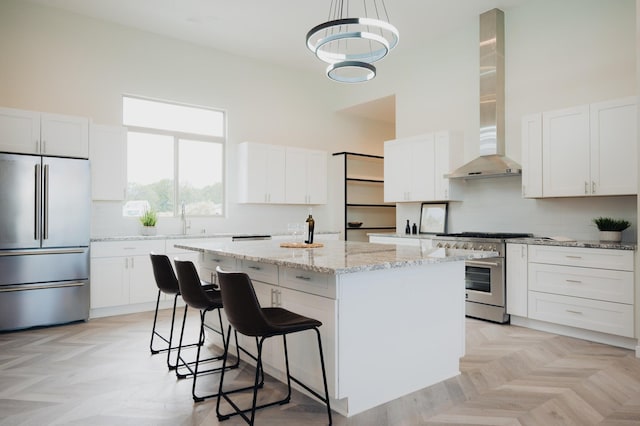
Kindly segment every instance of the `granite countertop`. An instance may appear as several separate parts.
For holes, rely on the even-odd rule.
[[[509,239],[507,243],[516,243],[534,245],[546,245],[551,246],[572,247],[593,248],[626,250],[637,250],[637,243],[619,242],[593,241],[576,240],[572,241],[558,241],[547,238],[535,238]]]
[[[279,241],[244,241],[240,242],[209,242],[174,245],[178,248],[232,257],[237,259],[254,261],[324,273],[337,274],[350,273],[383,269],[388,269],[466,260],[478,258],[487,258],[495,256],[496,252],[481,252],[455,249],[431,248],[347,241],[323,241],[324,247],[318,248],[282,248]]]
[[[135,235],[123,236],[99,236],[91,237],[90,242],[118,241],[157,240],[178,239],[211,239],[220,238],[243,237],[258,235],[268,235],[274,237],[276,237],[289,234],[271,233],[207,233],[203,234],[160,234],[152,236]],[[316,235],[333,234],[339,234],[339,232],[328,231],[322,232],[316,232]]]

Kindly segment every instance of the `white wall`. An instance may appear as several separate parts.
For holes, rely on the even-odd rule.
[[[604,1],[600,0],[535,0],[513,9],[505,9],[506,125],[506,155],[521,162],[521,118],[524,114],[544,111],[637,94],[635,0]],[[427,42],[423,51],[379,65],[379,74],[387,77],[384,84],[372,87],[375,96],[382,96],[390,90],[392,80],[397,102],[397,136],[402,137],[443,129],[464,131],[465,137],[465,160],[470,160],[478,155],[479,115],[478,38],[478,19],[471,22],[461,22],[459,31]],[[463,184],[463,202],[452,203],[450,207],[450,231],[457,232],[472,230],[531,232],[542,235],[565,235],[579,239],[597,239],[596,230],[590,221],[594,216],[607,215],[628,219],[635,225],[622,234],[626,241],[636,241],[637,217],[636,197],[619,197],[543,200],[524,200],[520,197],[519,178],[477,180]],[[420,203],[400,204],[397,210],[397,229],[402,233],[407,219],[418,222]],[[364,101],[373,95],[362,92],[354,94]],[[356,103],[357,99],[351,98],[347,102]]]
[[[193,221],[193,232],[205,228],[210,232],[277,232],[285,229],[286,223],[306,217],[304,206],[251,206],[235,204],[235,144],[245,140],[320,148],[329,152],[350,151],[381,154],[383,140],[444,129],[464,131],[466,161],[478,154],[478,19],[461,23],[457,32],[426,41],[422,51],[390,56],[379,63],[377,79],[363,85],[344,86],[326,81],[321,72],[306,74],[260,63],[162,37],[11,0],[0,1],[0,104],[4,106],[89,116],[99,123],[114,124],[120,123],[122,93],[128,93],[227,109],[229,118],[228,183],[228,218]],[[535,0],[513,9],[505,9],[506,31],[506,153],[515,160],[521,160],[520,121],[523,114],[636,94],[635,0]],[[592,239],[596,237],[590,218],[604,214],[631,219],[635,226],[624,234],[625,240],[636,240],[637,208],[634,196],[581,199],[524,200],[520,197],[518,177],[505,180],[487,179],[464,184],[464,202],[451,203],[451,231],[477,230],[530,232]],[[396,98],[396,128],[336,113],[343,108],[393,94]],[[137,233],[137,223],[120,217],[120,203],[94,203],[93,235]],[[337,230],[330,206],[313,208],[320,230]],[[417,222],[420,203],[400,204],[397,217],[400,231],[406,219]],[[160,232],[177,232],[180,228],[179,220],[160,222]]]
[[[321,72],[304,74],[147,33],[19,1],[3,0],[0,4],[0,50],[3,59],[0,68],[0,106],[86,116],[101,124],[121,124],[121,94],[132,94],[224,109],[228,112],[227,191],[227,218],[192,219],[192,233],[205,229],[209,232],[284,232],[288,222],[305,220],[308,208],[302,206],[257,206],[236,204],[235,145],[246,140],[257,142],[299,146],[325,150],[330,153],[340,151],[380,153],[382,141],[393,136],[393,126],[371,123],[367,120],[334,112],[333,96],[338,87],[326,79]],[[137,234],[139,225],[136,219],[121,217],[121,203],[93,202],[92,236]],[[337,230],[328,206],[313,208],[318,230]],[[160,219],[158,226],[160,233],[174,233],[182,229],[179,219]]]

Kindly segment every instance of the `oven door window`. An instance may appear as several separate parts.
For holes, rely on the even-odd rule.
[[[466,269],[465,278],[466,289],[489,293],[491,292],[491,267],[471,266],[467,265],[465,269]]]

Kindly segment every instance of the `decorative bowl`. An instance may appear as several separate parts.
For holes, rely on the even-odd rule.
[[[348,226],[351,228],[357,228],[361,226],[362,226],[363,223],[361,222],[348,222]]]

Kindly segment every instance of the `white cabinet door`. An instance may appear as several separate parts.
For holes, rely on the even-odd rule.
[[[128,258],[129,290],[129,304],[141,303],[152,302],[156,301],[158,288],[153,274],[153,270],[149,255],[141,255],[139,256],[132,256]]]
[[[238,145],[238,161],[239,179],[238,202],[243,203],[285,203],[285,148],[273,145],[245,142]]]
[[[420,137],[409,142],[409,147],[408,160],[405,164],[409,163],[410,174],[409,181],[409,192],[408,201],[422,201],[433,200],[435,196],[435,175],[434,171],[435,159],[435,137],[432,133]]]
[[[589,105],[556,111],[543,113],[543,177],[544,195],[549,197],[560,196],[583,196],[589,194],[590,186],[589,158],[590,154],[589,133]]]
[[[327,180],[328,176],[327,167],[327,153],[322,151],[309,151],[307,155],[307,163],[306,178],[308,197],[307,204],[327,204]]]
[[[384,151],[384,202],[405,202],[429,200],[433,198],[435,185],[433,165],[434,159],[434,138],[433,133],[416,137],[385,142]]]
[[[126,266],[127,258],[123,257],[106,257],[102,258],[91,258],[90,265],[91,269],[90,288],[90,305],[91,309],[127,305],[129,302],[129,292],[128,273]]]
[[[300,149],[286,148],[286,180],[285,187],[286,194],[285,198],[287,203],[296,204],[306,204],[308,192],[307,189],[307,154],[305,150]]]
[[[516,244],[508,243],[506,250],[506,280],[507,284],[506,293],[506,307],[508,315],[509,314],[527,318],[528,314],[528,246],[525,244]]]
[[[41,152],[45,155],[70,157],[89,158],[89,122],[87,118],[77,117],[55,114],[49,114],[43,113],[41,116]]]
[[[327,152],[293,148],[286,148],[286,203],[295,204],[326,204],[327,200]]]
[[[458,132],[439,132],[435,134],[434,157],[434,161],[433,165],[435,186],[433,201],[441,201],[453,199],[456,196],[452,190],[452,183],[450,179],[443,177],[463,164],[464,155],[464,142],[463,135]]]
[[[627,98],[594,104],[590,105],[591,137],[591,195],[637,195],[637,114],[636,97]]]
[[[384,147],[384,202],[400,202],[407,201],[408,183],[410,176],[408,168],[409,163],[408,159],[411,158],[410,150],[410,146],[400,140],[386,141]]]
[[[279,288],[282,307],[293,312],[321,321],[322,325],[319,329],[322,341],[325,366],[330,395],[336,396],[336,367],[337,363],[336,350],[336,301],[331,299],[283,288]],[[320,359],[317,349],[317,337],[315,332],[311,331],[300,333],[294,333],[287,337],[291,374],[310,386],[320,394],[324,394],[324,389]]]
[[[0,151],[9,152],[31,154],[40,154],[40,113],[36,112],[5,108],[0,108]]]
[[[538,113],[529,115],[523,117],[522,122],[522,196],[526,198],[537,198],[543,196],[543,165],[542,126],[542,114]]]
[[[126,151],[127,129],[120,126],[110,126],[91,124],[90,131],[89,157],[91,161],[92,191],[92,200],[100,200],[119,201],[125,199],[127,178],[126,171]]]

